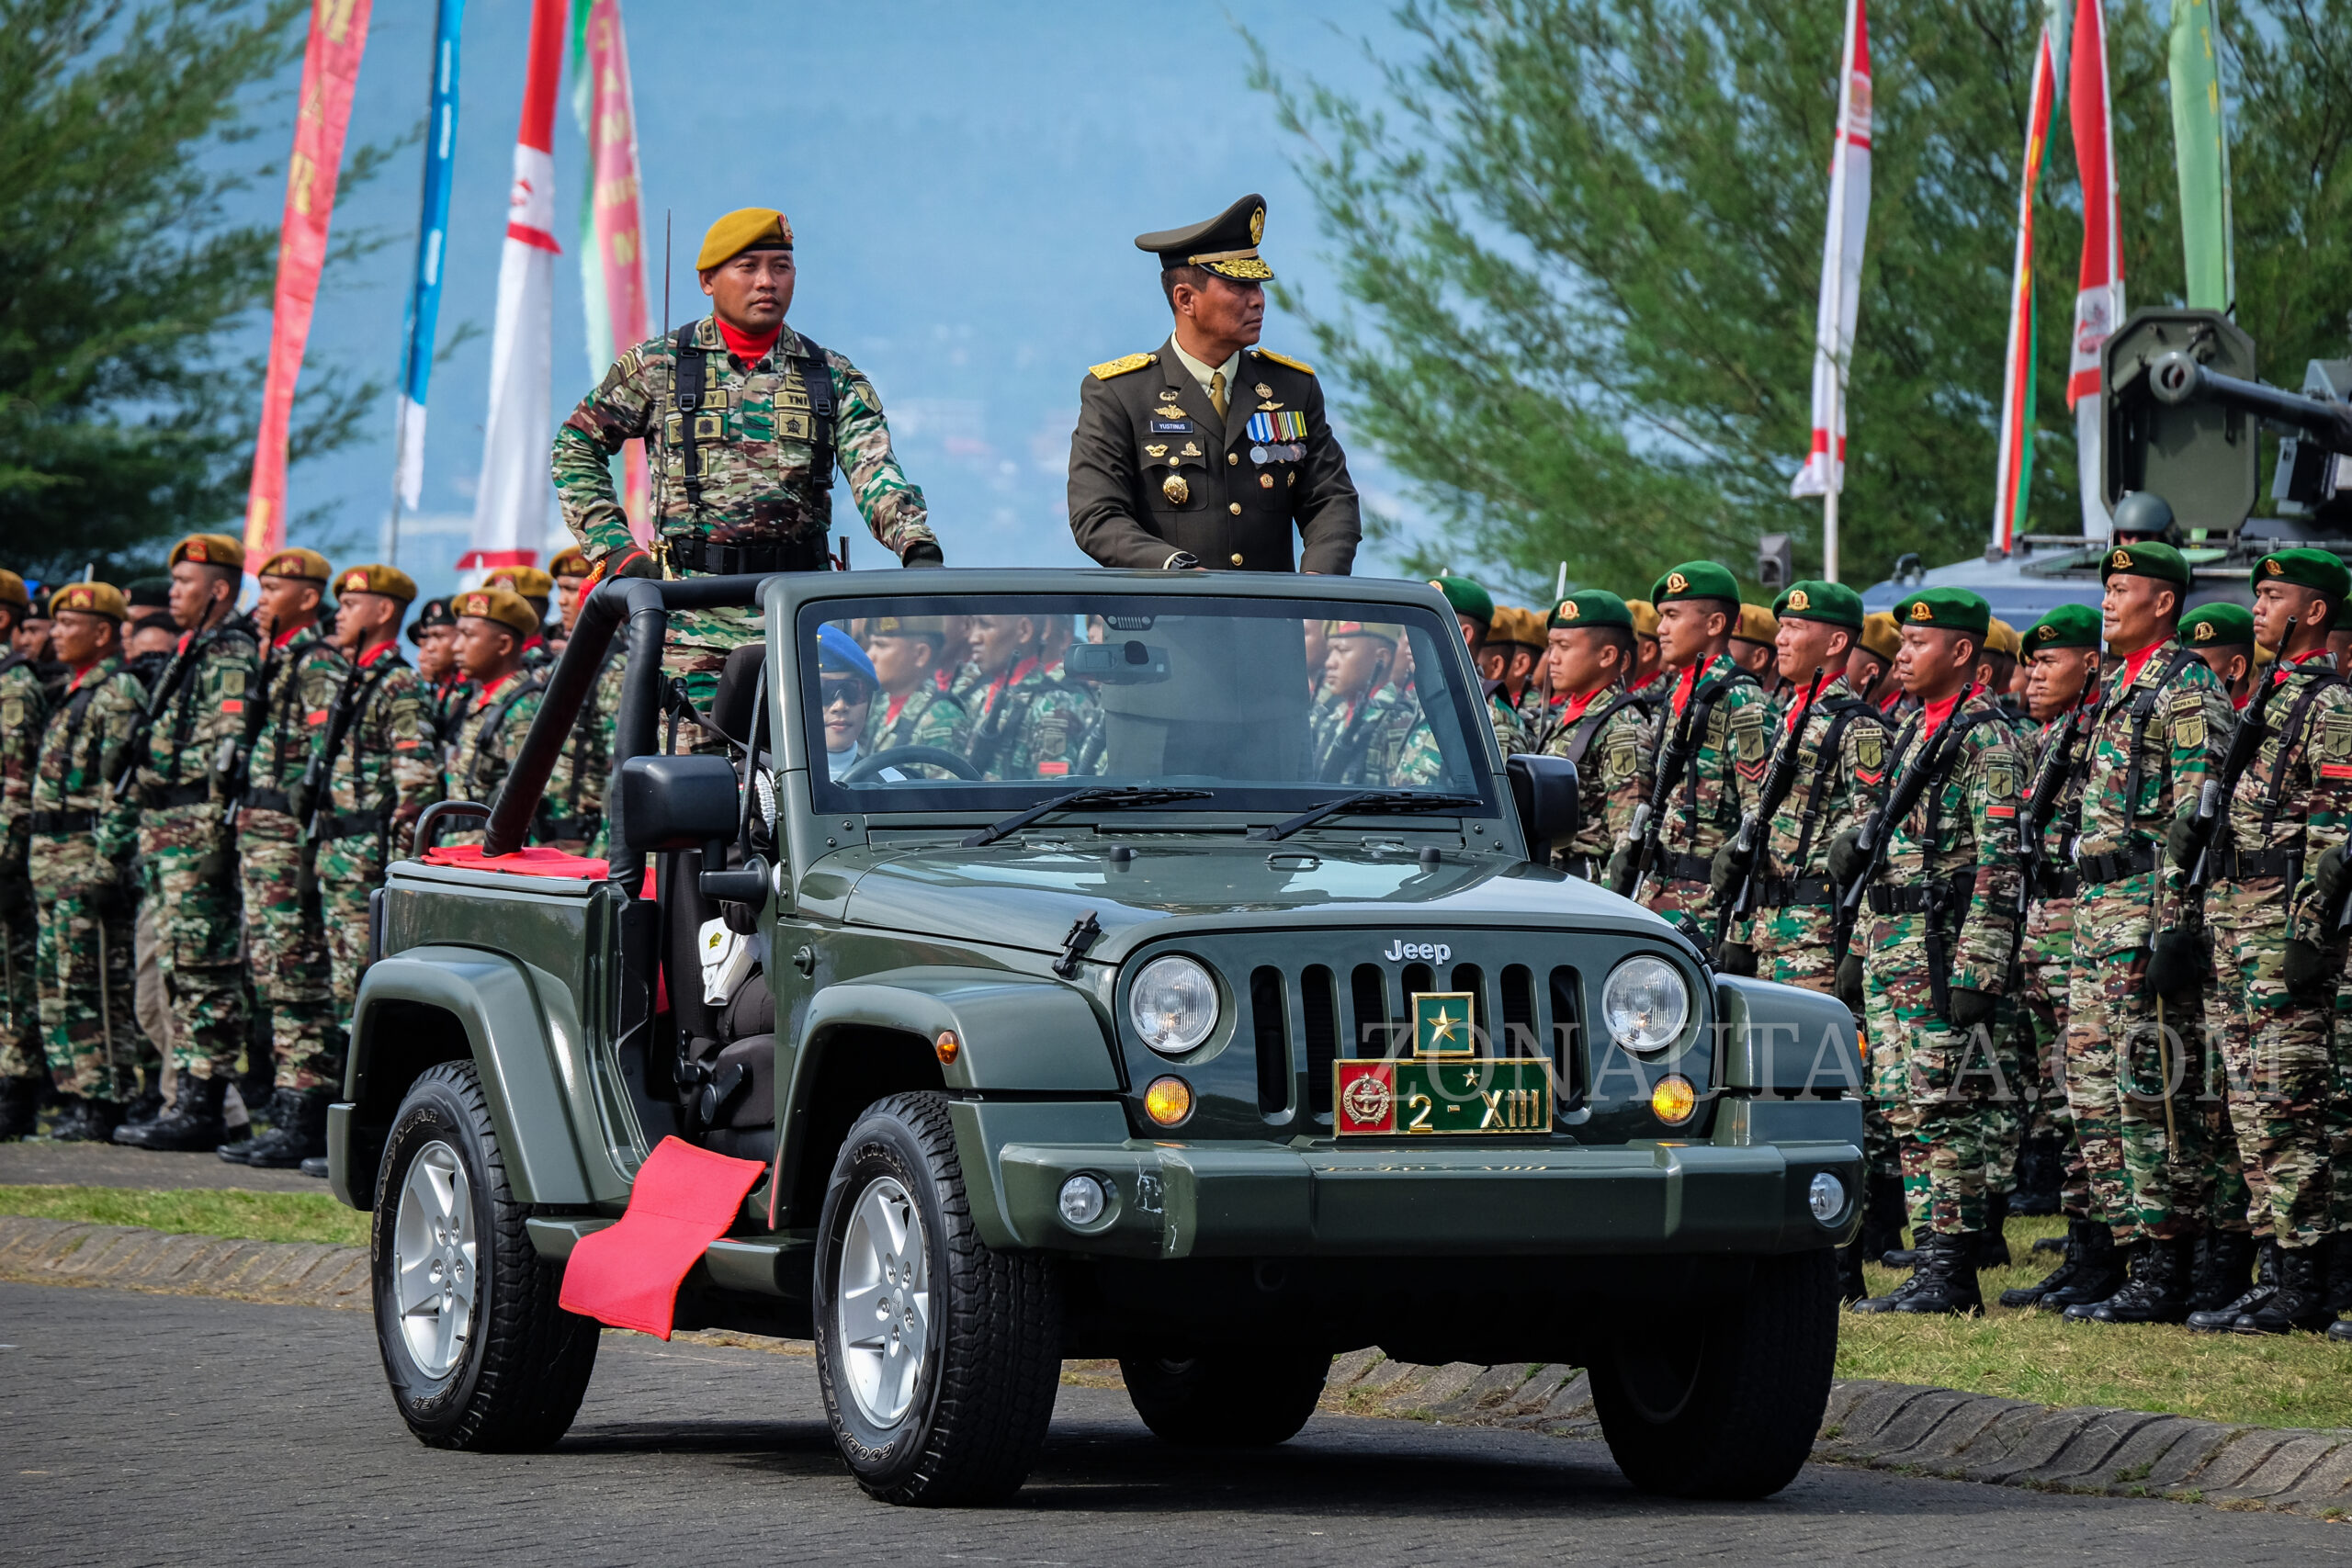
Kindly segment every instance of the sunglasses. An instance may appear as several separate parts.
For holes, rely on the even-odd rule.
[[[820,707],[830,707],[838,703],[853,706],[869,701],[869,689],[866,682],[855,677],[820,679]]]

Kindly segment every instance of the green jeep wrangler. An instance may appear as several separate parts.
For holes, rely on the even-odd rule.
[[[665,1137],[761,1164],[762,1179],[679,1289],[675,1324],[814,1339],[827,1416],[843,1459],[872,1495],[923,1505],[1001,1498],[1020,1485],[1044,1440],[1064,1357],[1117,1358],[1138,1415],[1168,1441],[1237,1448],[1283,1441],[1313,1413],[1333,1353],[1374,1344],[1400,1359],[1584,1365],[1613,1457],[1635,1485],[1679,1495],[1757,1496],[1784,1486],[1805,1459],[1825,1405],[1838,1327],[1834,1247],[1857,1226],[1863,1133],[1854,1027],[1833,998],[1712,972],[1699,947],[1649,911],[1549,867],[1578,811],[1574,767],[1561,759],[1499,755],[1453,615],[1427,586],[1343,578],[1082,570],[957,570],[609,581],[593,594],[499,800],[435,806],[376,898],[345,1091],[329,1122],[334,1191],[372,1216],[375,1306],[383,1364],[402,1416],[425,1443],[465,1450],[548,1446],[568,1429],[593,1370],[600,1326],[558,1304],[566,1257],[627,1208],[635,1174]],[[624,626],[630,652],[614,750],[608,862],[516,851],[575,712]],[[764,636],[729,658],[706,710],[660,668],[671,613],[733,613]],[[485,817],[482,851],[435,847],[448,823]]]

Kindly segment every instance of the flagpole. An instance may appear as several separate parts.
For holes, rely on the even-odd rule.
[[[1843,432],[1843,389],[1847,362],[1841,351],[1848,165],[1850,151],[1847,141],[1854,62],[1856,0],[1848,0],[1840,57],[1837,117],[1833,130],[1833,157],[1830,203],[1833,264],[1829,267],[1826,351],[1830,358],[1823,521],[1824,580],[1834,584],[1839,581],[1839,499],[1842,487]]]

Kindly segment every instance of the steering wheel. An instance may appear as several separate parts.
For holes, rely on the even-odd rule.
[[[872,779],[885,766],[924,765],[943,768],[959,779],[973,782],[983,782],[982,774],[962,755],[942,748],[922,745],[891,748],[860,759],[833,782],[843,784],[852,784]]]

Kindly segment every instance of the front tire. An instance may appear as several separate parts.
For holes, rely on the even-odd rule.
[[[1833,1253],[1826,1248],[1758,1259],[1747,1294],[1684,1319],[1628,1329],[1589,1369],[1596,1410],[1613,1457],[1629,1482],[1643,1491],[1692,1498],[1754,1499],[1773,1494],[1791,1483],[1808,1457],[1826,1405],[1837,1344],[1838,1282]]]
[[[827,1416],[838,1448],[862,1487],[877,1499],[901,1505],[957,1506],[1000,1501],[1019,1489],[1043,1445],[1058,1386],[1062,1330],[1059,1277],[1048,1258],[989,1250],[973,1226],[946,1100],[938,1093],[910,1093],[876,1101],[852,1127],[834,1165],[820,1213],[813,1307],[817,1361]]]
[[[1129,1396],[1140,1418],[1162,1440],[1184,1447],[1233,1449],[1270,1447],[1295,1436],[1316,1411],[1328,1379],[1331,1359],[1329,1352],[1274,1347],[1267,1349],[1218,1348],[1173,1357],[1147,1351],[1122,1356],[1119,1362]]]
[[[436,1065],[413,1084],[395,1119],[379,1168],[371,1245],[374,1308],[380,1351],[396,1405],[412,1432],[429,1447],[481,1451],[524,1451],[549,1447],[569,1429],[593,1373],[600,1329],[595,1322],[560,1308],[560,1269],[541,1262],[524,1228],[529,1207],[514,1200],[479,1077],[470,1062]]]

